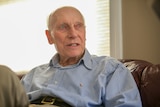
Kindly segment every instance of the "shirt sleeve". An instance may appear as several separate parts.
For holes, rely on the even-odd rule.
[[[21,82],[21,83],[23,86],[26,92],[29,92],[31,87],[31,83],[33,78],[34,73],[32,69],[31,71],[29,71],[26,75],[22,77]]]
[[[21,80],[21,84],[22,84],[27,94],[29,102],[30,101],[37,99],[41,94],[41,89],[36,87],[38,84],[36,84],[33,82],[35,78],[35,75],[36,69],[40,70],[38,69],[40,68],[35,68],[33,69],[26,74]]]
[[[139,91],[131,73],[123,64],[119,63],[116,67],[114,66],[111,71],[109,76],[107,78],[107,82],[108,80],[105,90],[105,94],[106,92],[104,99],[104,103],[105,107],[142,107]]]

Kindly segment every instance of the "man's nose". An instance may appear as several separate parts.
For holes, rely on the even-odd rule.
[[[71,26],[69,30],[69,38],[76,38],[77,36],[77,31],[74,26]]]

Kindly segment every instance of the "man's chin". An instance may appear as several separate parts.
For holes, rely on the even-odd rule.
[[[80,57],[81,58],[83,54],[82,52],[69,52],[68,56],[71,57]]]

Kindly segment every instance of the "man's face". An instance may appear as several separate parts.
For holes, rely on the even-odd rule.
[[[68,9],[69,8],[61,10],[60,10],[56,13],[54,17],[55,17],[55,22],[52,28],[50,33],[52,38],[52,42],[53,42],[56,48],[56,49],[60,55],[60,56],[65,57],[77,57],[82,56],[83,52],[84,54],[85,44],[85,27],[83,18],[80,13],[73,9]]]

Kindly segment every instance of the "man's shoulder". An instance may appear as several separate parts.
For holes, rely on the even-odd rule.
[[[92,55],[92,60],[98,61],[99,63],[99,61],[110,62],[116,63],[119,62],[118,60],[112,57],[108,56],[102,56]]]
[[[92,55],[92,61],[97,64],[100,65],[104,64],[102,65],[106,66],[115,67],[118,65],[122,65],[122,63],[117,59],[113,57],[107,56],[98,56]]]
[[[47,64],[42,64],[37,66],[32,69],[31,70],[30,72],[40,71],[44,71],[44,70],[48,69],[49,65],[49,63],[45,63]]]

